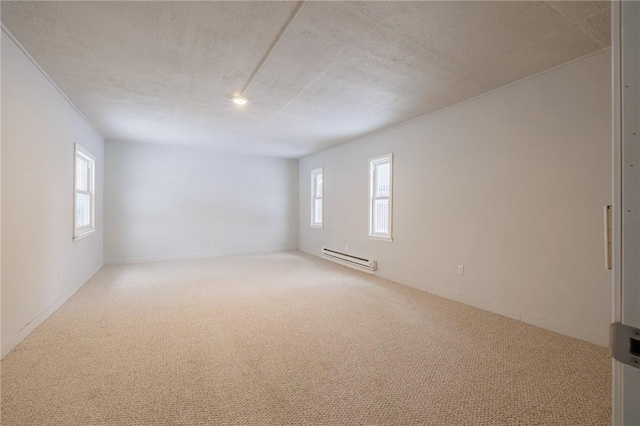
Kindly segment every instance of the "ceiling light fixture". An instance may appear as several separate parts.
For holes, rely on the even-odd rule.
[[[239,105],[243,105],[247,104],[248,101],[244,96],[240,95],[235,95],[232,97],[232,101],[236,104]]]

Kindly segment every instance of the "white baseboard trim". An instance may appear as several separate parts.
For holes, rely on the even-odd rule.
[[[25,325],[14,335],[2,340],[1,347],[1,358],[4,358],[8,354],[16,347],[41,324],[50,316],[72,296],[98,272],[103,267],[102,263],[95,267],[92,271],[83,277],[80,281],[67,291],[48,307]]]
[[[494,313],[548,330],[570,337],[596,344],[604,347],[608,347],[608,334],[599,333],[594,330],[577,327],[557,320],[532,313],[494,304],[486,300],[475,298],[471,296],[456,293],[440,288],[430,286],[425,290],[429,293],[462,303]]]
[[[153,257],[121,258],[123,259],[110,259],[105,261],[104,265],[118,265],[131,264],[146,263],[166,261],[182,260],[211,258],[227,256],[276,253],[278,252],[297,251],[297,248],[287,248],[279,247],[277,248],[273,248],[254,250],[220,252],[200,253],[184,255],[176,255]]]
[[[609,338],[608,333],[604,333],[589,329],[584,328],[569,324],[550,318],[504,306],[497,305],[489,301],[462,294],[438,287],[432,286],[419,286],[413,283],[409,283],[394,276],[386,274],[377,270],[374,274],[379,277],[385,279],[432,294],[452,300],[523,322],[570,337],[589,342],[600,346],[607,347]],[[317,257],[322,258],[321,254],[299,249],[301,251]]]
[[[604,347],[609,347],[609,336],[607,332],[603,333],[594,330],[577,327],[573,325],[561,322],[551,318],[544,317],[531,313],[523,312],[521,321],[533,325],[567,336],[568,336]]]

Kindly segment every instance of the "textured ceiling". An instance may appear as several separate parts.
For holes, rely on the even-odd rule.
[[[609,45],[610,3],[602,1],[534,2],[306,2],[245,93],[250,103],[242,108],[230,103],[229,96],[242,89],[299,4],[291,2],[2,2],[2,22],[74,103],[107,139],[205,146],[220,150],[275,156],[298,157],[333,146],[459,102],[600,49]]]

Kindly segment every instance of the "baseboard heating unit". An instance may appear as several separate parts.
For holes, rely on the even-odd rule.
[[[326,259],[345,266],[371,274],[376,270],[376,261],[355,256],[330,249],[324,248],[322,250],[322,257]]]

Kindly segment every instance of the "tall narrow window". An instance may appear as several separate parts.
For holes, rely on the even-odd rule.
[[[376,239],[392,242],[392,153],[370,160],[369,182],[370,190],[370,205],[369,238]]]
[[[75,173],[74,212],[74,232],[73,239],[77,240],[95,233],[95,158],[87,151],[77,144],[75,146]]]
[[[311,228],[323,229],[323,168],[318,168],[311,171]]]

